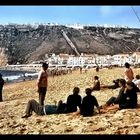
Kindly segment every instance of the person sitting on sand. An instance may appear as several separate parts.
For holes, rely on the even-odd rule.
[[[90,88],[86,88],[85,91],[85,92],[87,96],[84,97],[80,108],[80,115],[81,115],[85,116],[83,117],[90,116],[94,115],[94,107],[95,105],[100,113],[99,106],[98,102],[95,96],[91,95],[92,91]]]
[[[139,89],[137,87],[132,81],[127,81],[126,84],[126,88],[122,97],[121,101],[119,103],[119,107],[120,109],[135,108],[137,107],[137,93]]]
[[[100,110],[101,108],[109,111],[109,110],[116,109],[114,110],[118,109],[116,110],[120,109],[118,110],[122,109],[139,108],[140,106],[139,104],[138,106],[137,99],[137,93],[138,89],[135,84],[131,81],[127,81],[125,85],[127,86],[123,86],[125,82],[121,82],[119,83],[123,83],[121,88],[120,90],[121,92],[119,94],[119,100],[113,99],[112,100],[110,99],[107,103],[106,102],[107,106],[105,105],[106,106],[102,106],[101,105]],[[111,105],[112,104],[116,104],[111,107],[108,105]]]
[[[40,116],[45,115],[55,114],[59,114],[64,112],[65,106],[62,106],[61,101],[57,103],[59,104],[57,105],[56,106],[56,102],[55,100],[55,105],[47,105],[43,106],[39,104],[36,100],[32,99],[33,100],[29,100],[27,104],[26,110],[25,111],[25,115],[22,116],[22,118],[27,118],[31,116],[32,116],[32,112],[34,112],[38,115]],[[61,109],[60,107],[61,105]]]
[[[22,118],[27,118],[31,116],[33,111],[38,115],[42,116],[43,115],[55,114],[59,112],[57,110],[58,106],[54,105],[49,105],[43,106],[39,104],[36,100],[33,99],[28,101],[25,113],[24,117],[23,115]]]
[[[74,87],[73,92],[73,94],[69,95],[67,98],[66,104],[65,102],[64,104],[62,100],[59,101],[59,105],[60,104],[58,109],[59,111],[59,112],[63,113],[67,113],[76,112],[77,111],[77,107],[79,107],[80,109],[81,104],[81,100],[82,100],[81,96],[79,94],[80,90],[79,87]]]
[[[78,94],[80,90],[78,87],[75,87],[73,90],[73,94],[68,96],[67,101],[67,103],[66,104],[61,101],[61,99],[58,103],[58,107],[57,105],[47,105],[43,106],[41,105],[35,100],[34,99],[30,100],[29,101],[26,108],[25,115],[21,117],[23,118],[27,118],[31,116],[33,111],[38,115],[43,115],[56,114],[65,113],[69,113],[77,111],[77,107],[78,105],[80,109],[81,101],[81,96],[79,95]]]
[[[140,75],[136,75],[136,78],[132,81],[139,89],[140,91]]]
[[[119,103],[121,100],[124,93],[124,92],[126,85],[126,81],[124,79],[120,79],[119,82],[119,84],[120,88],[119,93],[117,97],[111,97],[106,103],[106,104],[101,106],[101,108],[105,108],[111,105],[118,104],[119,104]]]
[[[117,109],[123,109],[132,108],[136,108],[138,104],[137,103],[137,93],[138,89],[135,84],[131,81],[124,82],[126,81],[124,80],[125,81],[120,81],[121,90],[120,88],[119,96],[116,98],[113,97],[109,99],[105,105],[103,106],[101,106],[101,108],[106,109],[106,107],[110,106],[112,104],[117,104],[120,106],[115,106],[119,108]]]
[[[100,84],[99,77],[98,76],[94,76],[94,84],[92,88],[91,89],[92,91],[96,90],[99,91],[100,89]]]
[[[117,80],[113,80],[113,83],[115,84],[109,85],[100,85],[100,88],[103,89],[107,88],[110,89],[115,89],[119,88],[119,80],[121,79],[115,79]]]

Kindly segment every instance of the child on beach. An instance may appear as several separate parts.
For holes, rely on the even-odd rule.
[[[94,76],[93,87],[91,89],[92,91],[96,90],[99,91],[100,89],[100,84],[99,77],[98,76]]]

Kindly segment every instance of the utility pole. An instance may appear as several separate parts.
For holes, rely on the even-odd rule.
[[[132,9],[134,13],[139,21],[140,23],[140,19],[137,13],[133,7],[131,6]]]
[[[131,6],[132,9],[138,20],[140,23],[140,19],[137,13],[133,7]],[[139,47],[135,50],[137,51]]]

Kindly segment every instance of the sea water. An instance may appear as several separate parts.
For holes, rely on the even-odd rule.
[[[28,79],[32,79],[37,78],[38,74],[39,73],[26,71],[11,70],[0,70],[0,72],[2,75],[3,79],[7,82],[22,81]]]

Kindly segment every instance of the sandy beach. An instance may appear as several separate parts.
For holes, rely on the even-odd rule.
[[[105,113],[96,115],[91,117],[73,116],[70,114],[61,114],[57,115],[57,114],[42,116],[37,116],[35,113],[30,117],[26,119],[22,119],[21,116],[24,114],[27,103],[30,99],[34,99],[38,101],[38,96],[36,84],[36,80],[31,81],[27,81],[18,83],[8,84],[4,86],[3,93],[4,102],[0,102],[0,134],[140,134],[140,109],[129,109],[116,111],[112,111]],[[107,69],[103,68],[98,73],[93,69],[89,69],[86,73],[80,74],[79,70],[75,71],[71,74],[63,75],[64,76],[49,77],[48,87],[48,91],[47,91],[45,103],[48,104],[54,104],[54,100],[58,101],[61,100],[65,101],[67,96],[72,93],[73,88],[77,85],[80,89],[80,94],[83,98],[85,95],[85,88],[92,87],[93,83],[92,80],[95,75],[98,75],[102,84],[112,84],[112,80],[119,78],[123,78],[123,74],[124,68],[119,68]],[[96,91],[92,93],[97,99],[100,105],[104,104],[111,96],[117,96],[119,88],[114,90],[108,89],[104,90]],[[135,74],[140,74],[139,68],[133,70]],[[140,102],[140,95],[138,95],[139,104]]]

